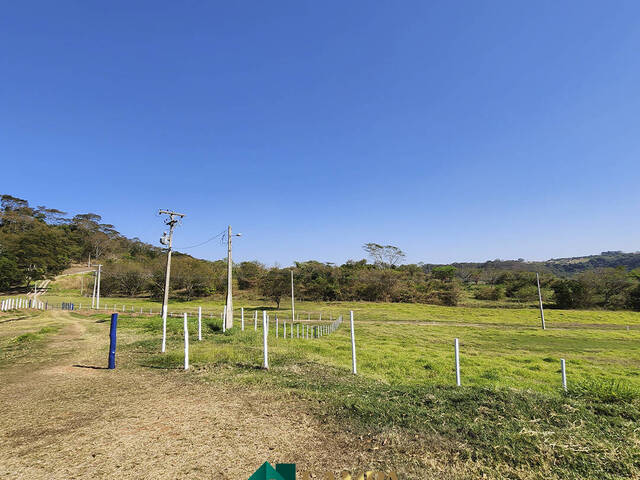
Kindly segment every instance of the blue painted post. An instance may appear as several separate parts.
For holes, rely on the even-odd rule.
[[[108,364],[108,369],[115,369],[115,364],[116,342],[116,333],[118,314],[114,312],[111,317],[110,332],[110,344]]]

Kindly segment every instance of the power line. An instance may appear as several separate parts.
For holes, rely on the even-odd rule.
[[[199,243],[195,245],[184,247],[174,247],[178,250],[182,250],[194,248],[204,245],[216,239],[217,238],[223,238],[226,233],[224,230],[216,235],[201,243]]]

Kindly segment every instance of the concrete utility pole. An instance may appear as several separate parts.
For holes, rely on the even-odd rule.
[[[234,236],[232,233],[232,228],[229,224],[227,233],[228,245],[228,274],[227,297],[225,311],[225,323],[226,329],[233,328],[233,311],[232,288],[232,237]],[[242,235],[239,233],[234,235],[240,237]]]
[[[294,294],[294,278],[293,269],[290,271],[291,275],[291,288],[292,316],[292,322],[296,321],[295,320],[295,313]]]
[[[541,293],[541,289],[540,284],[539,275],[540,274],[536,273],[537,284],[539,299],[539,304],[541,316],[541,320],[542,328],[544,331],[546,328],[544,314],[542,298]]]
[[[165,281],[163,301],[162,310],[163,330],[162,346],[161,350],[164,354],[166,350],[166,324],[168,304],[168,300],[170,276],[170,271],[172,248],[172,240],[173,230],[175,226],[185,215],[180,213],[166,210],[159,210],[159,215],[164,214],[170,216],[164,223],[169,226],[169,233],[164,232],[160,240],[160,243],[168,247],[167,262],[165,277]]]
[[[97,271],[94,271],[93,294],[92,292],[92,307],[90,308],[94,309],[95,307],[95,303],[97,284]]]
[[[102,265],[100,264],[98,265],[97,276],[96,297],[96,308],[99,309],[100,307],[100,289],[101,273],[101,269]]]

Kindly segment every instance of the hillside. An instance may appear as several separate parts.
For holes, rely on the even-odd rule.
[[[450,264],[461,270],[468,269],[510,271],[543,272],[559,276],[567,276],[591,270],[602,268],[614,268],[623,267],[627,270],[632,270],[640,267],[640,252],[628,253],[620,251],[605,251],[599,254],[585,256],[561,258],[555,258],[544,261],[525,261],[524,259],[510,260],[497,259],[484,262],[455,262]],[[425,268],[429,270],[443,264],[424,264]]]
[[[421,303],[441,305],[521,306],[538,302],[536,272],[541,274],[540,282],[545,300],[563,308],[640,309],[640,269],[640,253],[606,252],[594,256],[552,259],[544,262],[527,262],[521,259],[445,265],[422,264],[400,264],[405,255],[397,246],[368,243],[362,247],[371,260],[350,260],[341,265],[309,260],[284,268],[268,267],[258,261],[247,261],[234,264],[234,281],[236,292],[255,298],[266,298],[279,306],[281,298],[289,296],[291,270],[295,278],[297,299],[311,301],[358,301]],[[68,217],[65,212],[43,206],[32,207],[27,200],[3,194],[0,199],[0,291],[15,291],[28,289],[36,281],[53,278],[74,264],[102,263],[101,294],[109,296],[161,298],[164,289],[165,257],[163,249],[120,234],[114,225],[103,223],[100,214],[88,213]],[[209,261],[174,252],[171,274],[171,296],[184,301],[226,293],[227,273],[226,260]]]

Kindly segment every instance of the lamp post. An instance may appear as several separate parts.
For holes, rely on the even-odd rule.
[[[232,234],[232,228],[229,224],[227,233],[228,245],[228,280],[227,289],[226,312],[225,326],[228,329],[233,327],[233,311],[232,288],[232,237],[235,236],[240,237],[242,233]]]

